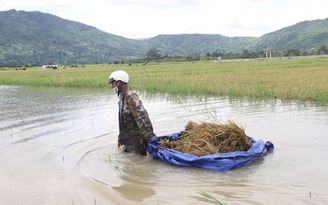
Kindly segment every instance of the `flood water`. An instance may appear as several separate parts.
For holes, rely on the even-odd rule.
[[[26,205],[47,204],[75,205],[86,204],[152,204],[214,204],[209,199],[202,196],[200,192],[208,193],[226,204],[328,204],[328,107],[308,103],[284,102],[277,100],[268,102],[264,101],[231,100],[227,98],[216,98],[174,97],[166,95],[155,95],[139,94],[151,118],[156,135],[162,135],[183,130],[188,121],[225,122],[232,119],[238,124],[245,127],[246,134],[254,138],[273,142],[275,149],[253,164],[227,172],[221,173],[198,168],[178,167],[154,160],[150,158],[121,153],[117,148],[118,123],[117,118],[117,98],[110,91],[95,93],[69,91],[61,89],[40,89],[10,86],[0,86],[0,204],[22,204]]]

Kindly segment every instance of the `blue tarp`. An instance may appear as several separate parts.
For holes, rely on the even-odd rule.
[[[183,132],[178,132],[167,135],[159,136],[158,135],[157,139],[150,141],[147,151],[154,158],[152,159],[160,160],[166,163],[181,166],[189,166],[203,168],[220,172],[228,171],[229,170],[247,165],[253,162],[264,155],[265,153],[274,149],[273,143],[269,141],[265,142],[261,140],[256,141],[250,136],[249,139],[253,144],[251,148],[247,151],[238,151],[226,153],[219,153],[210,155],[202,156],[198,156],[177,151],[159,146],[159,140],[163,139],[176,140]]]

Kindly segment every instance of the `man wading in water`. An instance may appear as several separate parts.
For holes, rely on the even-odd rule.
[[[147,155],[147,148],[149,141],[157,138],[153,131],[153,127],[148,114],[142,103],[142,102],[136,94],[128,90],[129,75],[125,71],[119,70],[112,73],[109,78],[109,82],[115,94],[117,94],[119,98],[119,127],[118,146],[123,147],[125,152],[134,152],[141,155]]]

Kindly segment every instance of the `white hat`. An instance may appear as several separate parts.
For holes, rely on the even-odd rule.
[[[118,71],[115,71],[110,75],[109,80],[109,84],[110,84],[114,81],[121,81],[125,83],[128,83],[129,81],[129,76],[127,72],[120,70],[116,70]]]

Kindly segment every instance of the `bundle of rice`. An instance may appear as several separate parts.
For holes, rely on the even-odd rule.
[[[229,121],[225,124],[216,124],[204,122],[198,123],[193,122],[189,121],[185,127],[185,129],[179,139],[172,141],[165,139],[160,140],[160,146],[170,149],[199,156],[203,156],[218,153],[222,153],[238,151],[247,151],[252,145],[245,133],[244,128],[240,127],[233,121]]]

